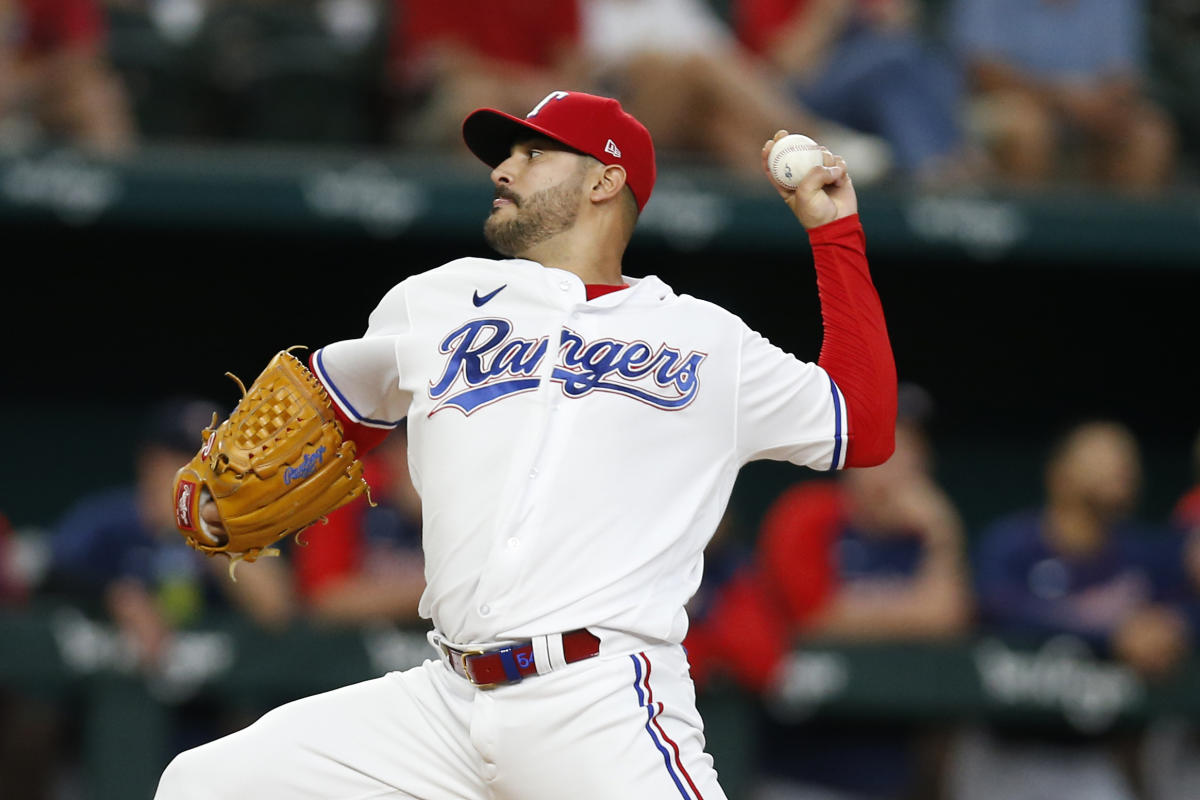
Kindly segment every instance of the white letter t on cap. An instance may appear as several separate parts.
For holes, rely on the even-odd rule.
[[[527,119],[535,117],[546,104],[553,100],[561,100],[567,97],[569,93],[565,91],[553,91],[541,100],[526,116]]]

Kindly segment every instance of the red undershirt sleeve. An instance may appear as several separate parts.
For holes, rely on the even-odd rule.
[[[897,401],[896,370],[881,303],[870,276],[865,247],[865,236],[857,213],[808,231],[813,252],[824,332],[818,363],[836,383],[845,400],[848,423],[846,467],[865,467],[884,463],[893,451]]]

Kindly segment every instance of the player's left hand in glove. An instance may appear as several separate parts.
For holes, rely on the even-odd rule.
[[[247,391],[243,385],[243,398],[228,419],[217,425],[217,414],[201,435],[203,444],[196,456],[175,475],[174,502],[176,525],[191,547],[210,555],[225,554],[233,564],[279,553],[271,546],[284,537],[298,533],[369,489],[352,441],[345,439],[325,389],[306,367],[286,350],[276,355]]]

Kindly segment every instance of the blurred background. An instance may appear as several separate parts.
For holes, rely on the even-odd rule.
[[[368,470],[380,507],[353,504],[229,581],[224,563],[183,548],[163,500],[174,469],[190,458],[212,413],[227,415],[241,395],[226,370],[249,382],[278,349],[359,336],[382,293],[404,277],[463,255],[491,256],[480,231],[492,196],[486,170],[460,144],[459,123],[478,105],[523,114],[551,90],[571,88],[613,95],[650,127],[659,151],[660,177],[626,257],[627,275],[657,274],[679,291],[719,302],[799,358],[817,359],[821,325],[807,240],[758,169],[758,147],[779,128],[807,133],[846,157],[857,185],[873,274],[885,307],[902,384],[897,454],[884,466],[831,477],[765,461],[746,466],[711,548],[687,643],[715,763],[731,798],[849,800],[1200,797],[1200,411],[1197,361],[1200,288],[1200,4],[1187,0],[403,0],[0,0],[0,261],[7,276],[2,326],[10,352],[0,380],[6,451],[0,470],[0,798],[147,799],[172,754],[243,726],[274,705],[431,658],[414,606],[422,588],[419,502],[409,482],[403,431],[372,455]]]

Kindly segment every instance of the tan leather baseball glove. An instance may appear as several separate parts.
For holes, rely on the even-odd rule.
[[[229,418],[218,425],[215,413],[211,425],[201,433],[203,445],[193,460],[176,473],[174,491],[175,523],[191,547],[210,555],[225,554],[233,563],[279,553],[270,545],[309,526],[369,489],[353,442],[345,439],[325,388],[288,349],[277,354],[248,389],[233,374],[244,396]],[[209,496],[216,505],[224,531],[216,531],[201,519],[200,506]]]

